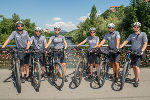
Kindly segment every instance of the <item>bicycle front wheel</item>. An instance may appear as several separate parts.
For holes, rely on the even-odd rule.
[[[40,62],[34,62],[32,68],[33,69],[32,72],[32,79],[33,85],[36,91],[38,92],[40,87],[41,81],[41,67],[39,63]]]
[[[105,61],[101,61],[99,70],[98,77],[99,85],[102,86],[104,85],[106,78],[106,71],[107,63]]]
[[[79,60],[78,64],[75,70],[75,74],[74,78],[76,87],[78,87],[81,83],[82,78],[83,74],[83,72],[84,62],[82,60]]]
[[[129,62],[125,62],[125,63],[123,67],[122,73],[121,84],[121,89],[123,89],[124,85],[127,75],[128,70]]]
[[[64,77],[65,79],[64,71],[61,64],[59,62],[55,61],[53,65],[53,69],[54,68],[52,76],[54,84],[58,89],[61,89],[63,87],[64,83]]]
[[[20,67],[20,60],[18,58],[16,61],[14,72],[15,70],[14,75],[15,81],[17,90],[20,94],[21,92],[21,81],[20,76],[21,78]]]

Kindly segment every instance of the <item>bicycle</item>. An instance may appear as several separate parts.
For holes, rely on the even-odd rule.
[[[28,52],[31,54],[31,70],[30,74],[31,72],[31,77],[33,86],[38,93],[39,91],[39,90],[41,82],[41,67],[39,59],[40,55],[39,57],[40,53],[40,51],[38,50],[33,50]]]
[[[12,74],[11,77],[12,77],[18,92],[19,93],[21,93],[21,77],[20,64],[20,60],[18,56],[19,54],[17,53],[21,53],[25,51],[23,49],[19,49],[13,48],[14,49],[7,50],[5,49],[1,50],[2,52],[11,53],[12,54],[11,65]]]
[[[60,52],[65,52],[61,49],[57,49],[51,48],[47,51],[47,55],[45,56],[46,58],[46,66],[45,70],[46,68],[46,73],[50,81],[52,79],[53,84],[57,87],[55,88],[61,89],[63,87],[64,83],[64,79],[65,77],[63,68],[60,62],[60,58],[58,56]]]
[[[81,52],[80,56],[79,54],[80,58],[78,62],[77,66],[75,70],[74,79],[75,81],[74,82],[76,87],[77,87],[81,84],[82,78],[84,73],[86,72],[86,74],[90,72],[90,71],[87,59],[87,55],[86,54],[88,53],[84,53],[88,51],[87,50],[80,48],[73,48],[78,51],[80,50]]]
[[[134,51],[129,51],[127,55],[126,55],[124,60],[123,63],[122,76],[121,81],[121,85],[120,90],[122,90],[124,86],[124,82],[125,83],[128,76],[130,75],[129,70],[130,70],[132,65],[131,64],[131,54],[138,56],[141,56],[137,54],[139,53]]]

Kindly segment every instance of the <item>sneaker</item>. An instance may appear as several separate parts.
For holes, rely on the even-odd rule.
[[[25,79],[29,82],[31,82],[31,81],[30,77],[28,77]]]
[[[96,75],[95,80],[98,81],[98,76],[97,77]]]
[[[66,81],[64,82],[68,82],[66,75],[64,80]]]
[[[24,77],[21,79],[21,83],[25,83],[25,79]]]
[[[133,87],[138,87],[139,82],[138,81],[135,81],[134,85],[133,83]]]
[[[119,78],[117,77],[116,76],[114,82],[117,83]]]
[[[94,76],[90,75],[89,74],[88,79],[92,79],[93,77]]]

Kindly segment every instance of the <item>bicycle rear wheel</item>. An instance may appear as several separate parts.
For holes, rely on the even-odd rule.
[[[15,71],[14,74],[15,81],[17,90],[20,94],[21,92],[21,81],[20,76],[21,78],[20,67],[20,60],[18,59],[17,58],[14,70]]]
[[[40,87],[41,81],[41,67],[39,63],[40,62],[34,62],[32,68],[32,79],[33,85],[36,91],[38,92]]]
[[[82,60],[79,60],[78,64],[75,70],[75,74],[74,78],[76,87],[78,87],[81,83],[82,78],[83,74],[83,72],[84,62]]]
[[[98,77],[99,85],[102,86],[104,85],[106,78],[106,71],[107,63],[105,61],[101,61],[99,71]]]
[[[53,69],[54,68],[52,76],[54,84],[58,89],[61,89],[63,87],[64,83],[64,77],[65,79],[64,71],[61,64],[59,62],[55,61],[53,65]]]

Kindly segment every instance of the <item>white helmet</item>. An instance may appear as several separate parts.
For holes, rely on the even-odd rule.
[[[141,27],[141,23],[139,22],[135,22],[133,26],[137,26]]]
[[[39,27],[35,27],[35,31],[41,31],[43,30]]]
[[[60,29],[61,30],[60,26],[58,25],[57,25],[53,28],[56,29]]]
[[[88,30],[91,31],[95,31],[96,33],[96,28],[92,27]]]
[[[115,25],[113,23],[109,23],[111,24],[108,24],[108,28],[115,28]]]
[[[16,23],[16,27],[18,24],[22,24],[24,26],[23,22],[21,21],[17,21]]]

